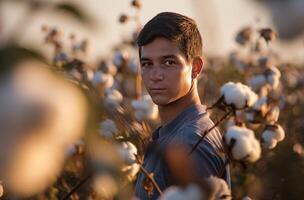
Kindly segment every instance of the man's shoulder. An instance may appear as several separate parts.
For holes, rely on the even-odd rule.
[[[214,126],[214,123],[209,116],[208,112],[204,112],[188,120],[186,120],[180,128],[174,139],[176,141],[179,143],[189,146],[190,145],[194,145],[205,133],[206,135],[202,144],[206,144],[210,145],[214,148],[220,150],[222,150],[223,146],[222,145],[222,136],[220,132],[217,128],[214,128],[206,134],[206,132]]]

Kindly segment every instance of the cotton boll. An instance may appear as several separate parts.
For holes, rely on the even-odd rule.
[[[280,110],[278,106],[276,106],[272,107],[267,113],[266,116],[266,120],[268,124],[273,124],[278,121],[279,116],[280,112]]]
[[[136,177],[137,173],[139,172],[140,168],[139,164],[135,163],[131,164],[133,165],[127,165],[122,167],[122,171],[127,174],[128,179],[129,181],[133,181]]]
[[[123,159],[125,163],[129,165],[129,164],[133,164],[136,160],[135,154],[136,156],[137,154],[137,149],[135,145],[130,142],[123,142],[120,144],[119,151],[119,152]]]
[[[263,75],[259,75],[255,76],[250,79],[249,78],[248,85],[255,91],[257,91],[265,85],[267,84],[267,81],[265,76]]]
[[[240,72],[244,72],[247,69],[248,65],[245,61],[244,59],[239,52],[234,52],[230,53],[229,57],[231,61],[234,65]]]
[[[264,118],[268,109],[267,98],[268,97],[263,97],[259,99],[258,99],[252,107],[246,110],[245,111],[245,117],[248,122],[256,124],[261,123],[265,120]]]
[[[250,140],[245,137],[240,137],[236,139],[236,143],[235,143],[231,153],[232,153],[234,159],[238,160],[242,160],[243,159],[251,153],[251,145]]]
[[[227,145],[230,146],[232,145],[232,141],[234,138],[235,142],[234,144],[233,144],[231,152],[234,159],[237,160],[242,160],[244,159],[250,162],[253,162],[257,160],[260,156],[261,151],[260,146],[257,140],[255,139],[253,131],[244,127],[231,126],[227,131],[224,137]]]
[[[253,106],[253,109],[263,111],[264,114],[267,108],[267,97],[262,97],[258,99]]]
[[[254,162],[258,160],[260,158],[261,154],[261,147],[259,141],[254,138],[251,142],[252,150],[250,154],[249,155],[246,160],[250,162]]]
[[[144,95],[141,99],[132,101],[131,104],[134,110],[134,114],[136,119],[140,121],[148,119],[156,119],[156,118],[158,114],[157,106],[154,104],[150,96],[148,95]]]
[[[123,96],[122,95],[118,90],[114,89],[108,89],[107,91],[106,89],[105,95],[104,102],[106,106],[117,108],[121,104],[123,100]]]
[[[238,86],[237,84],[231,82],[227,82],[221,89],[221,93],[224,97],[225,101],[228,105],[233,105],[237,107],[235,108],[241,108],[245,107],[245,98],[243,88]]]
[[[64,145],[70,144],[78,140],[85,132],[86,120],[88,112],[88,106],[85,97],[77,87],[58,76],[42,64],[36,61],[29,61],[21,64],[14,72],[12,80],[12,90],[14,90],[21,101],[28,103],[28,105],[32,105],[34,110],[41,109],[45,114],[45,122],[40,130],[43,133],[49,136],[49,140],[53,140]]]
[[[85,75],[88,81],[92,82],[94,75],[94,73],[93,69],[89,68],[90,69],[86,69],[85,72],[86,75]]]
[[[224,96],[224,101],[229,105],[234,105],[237,109],[241,109],[246,107],[247,106],[252,106],[255,102],[257,99],[257,95],[247,86],[240,83],[235,83],[229,82],[225,84],[224,85],[220,90],[222,96]]]
[[[107,119],[103,121],[100,124],[99,134],[104,137],[109,138],[113,138],[117,132],[118,131],[116,126],[114,122],[115,121],[109,120],[111,119]]]
[[[278,77],[280,78],[281,77],[281,73],[275,66],[271,66],[270,68],[269,66],[266,72],[267,77],[269,75],[279,76]]]
[[[121,67],[123,63],[127,60],[129,56],[127,51],[121,51],[117,50],[114,55],[113,60],[114,65],[118,66],[116,67]]]
[[[176,186],[172,186],[166,189],[162,195],[160,196],[158,200],[186,200],[184,199],[191,200],[200,200],[204,199],[204,196],[202,192],[198,186],[194,185],[189,185],[185,188],[181,188]]]
[[[130,60],[129,58],[128,65],[129,69],[131,73],[136,74],[138,70],[139,66],[138,62],[136,58],[131,58]]]
[[[97,71],[94,75],[93,79],[92,81],[94,86],[97,87],[97,86],[102,85],[106,88],[108,88],[112,87],[114,83],[114,79],[112,75],[111,74],[107,74],[100,71]]]
[[[279,77],[278,76],[270,75],[271,76],[267,76],[267,81],[271,87],[273,89],[277,89],[279,85]]]
[[[243,85],[246,95],[246,106],[250,107],[251,106],[257,101],[258,97],[258,95],[251,90],[248,86]]]
[[[110,61],[109,60],[101,62],[100,67],[99,65],[98,70],[104,72],[102,73],[111,74],[113,76],[115,76],[117,72],[117,67]]]
[[[97,194],[99,198],[104,199],[111,199],[117,194],[119,186],[113,177],[107,174],[103,174],[95,177],[93,181],[93,187]]]
[[[272,66],[270,67],[265,71],[266,77],[267,82],[271,85],[272,89],[276,89],[277,88],[279,84],[279,80],[281,76],[281,73],[280,72],[276,67]]]
[[[246,127],[233,126],[231,127],[230,127],[227,131],[225,135],[225,138],[227,143],[230,144],[232,138],[235,138],[233,139],[244,136],[247,137],[251,138],[254,137],[254,134],[252,130],[246,128]]]
[[[283,128],[278,124],[276,124],[276,128],[277,127],[275,131],[275,137],[277,140],[277,141],[281,142],[280,141],[284,140],[285,136],[285,132]]]
[[[264,146],[269,149],[273,149],[277,144],[277,140],[274,137],[274,135],[272,131],[267,131],[267,130],[262,133],[263,145]]]
[[[211,190],[210,195],[208,199],[217,200],[230,200],[231,198],[231,193],[230,189],[229,189],[227,184],[223,179],[213,176],[212,176],[207,179],[207,182],[210,186]]]
[[[122,157],[123,160],[125,164],[122,168],[122,171],[126,173],[129,179],[129,180],[133,180],[139,170],[139,166],[136,162],[136,158],[135,155],[137,155],[137,149],[135,145],[134,145],[130,142],[123,142],[122,144],[121,142],[119,149],[119,153]]]
[[[283,140],[284,140],[285,136],[285,132],[283,128],[278,124],[273,124],[275,125],[270,125],[266,126],[265,131],[269,131],[272,132],[274,138],[279,142]]]
[[[11,155],[11,159],[9,163],[9,168],[4,175],[4,179],[7,186],[11,192],[18,196],[23,197],[28,197],[37,193],[41,192],[47,188],[51,184],[55,181],[59,174],[64,161],[64,156],[62,146],[58,146],[54,143],[50,143],[44,136],[38,135],[32,135],[29,137],[17,147],[15,152]]]

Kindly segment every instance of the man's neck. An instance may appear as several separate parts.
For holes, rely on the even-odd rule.
[[[173,102],[166,105],[160,105],[158,106],[160,119],[161,121],[161,125],[163,126],[167,124],[177,117],[178,115],[188,108],[194,105],[200,105],[201,103],[198,93],[196,88],[192,89],[187,95]]]

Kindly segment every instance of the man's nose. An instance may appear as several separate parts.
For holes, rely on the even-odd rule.
[[[150,80],[153,81],[159,81],[163,80],[164,76],[162,69],[159,68],[161,67],[154,67],[151,71],[150,76]]]

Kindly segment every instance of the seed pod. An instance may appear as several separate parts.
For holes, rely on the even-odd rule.
[[[142,5],[141,4],[139,0],[133,0],[131,4],[132,6],[138,9],[140,9]]]
[[[119,22],[122,23],[126,23],[126,22],[129,18],[126,14],[122,14],[119,19]]]
[[[264,38],[267,43],[271,41],[274,41],[276,39],[277,35],[277,33],[270,28],[265,28],[263,29],[262,29],[258,32],[260,32],[260,36]]]
[[[251,27],[246,27],[242,29],[237,35],[235,39],[237,43],[242,44],[240,45],[244,45],[246,44],[250,41],[252,33],[252,31]]]

